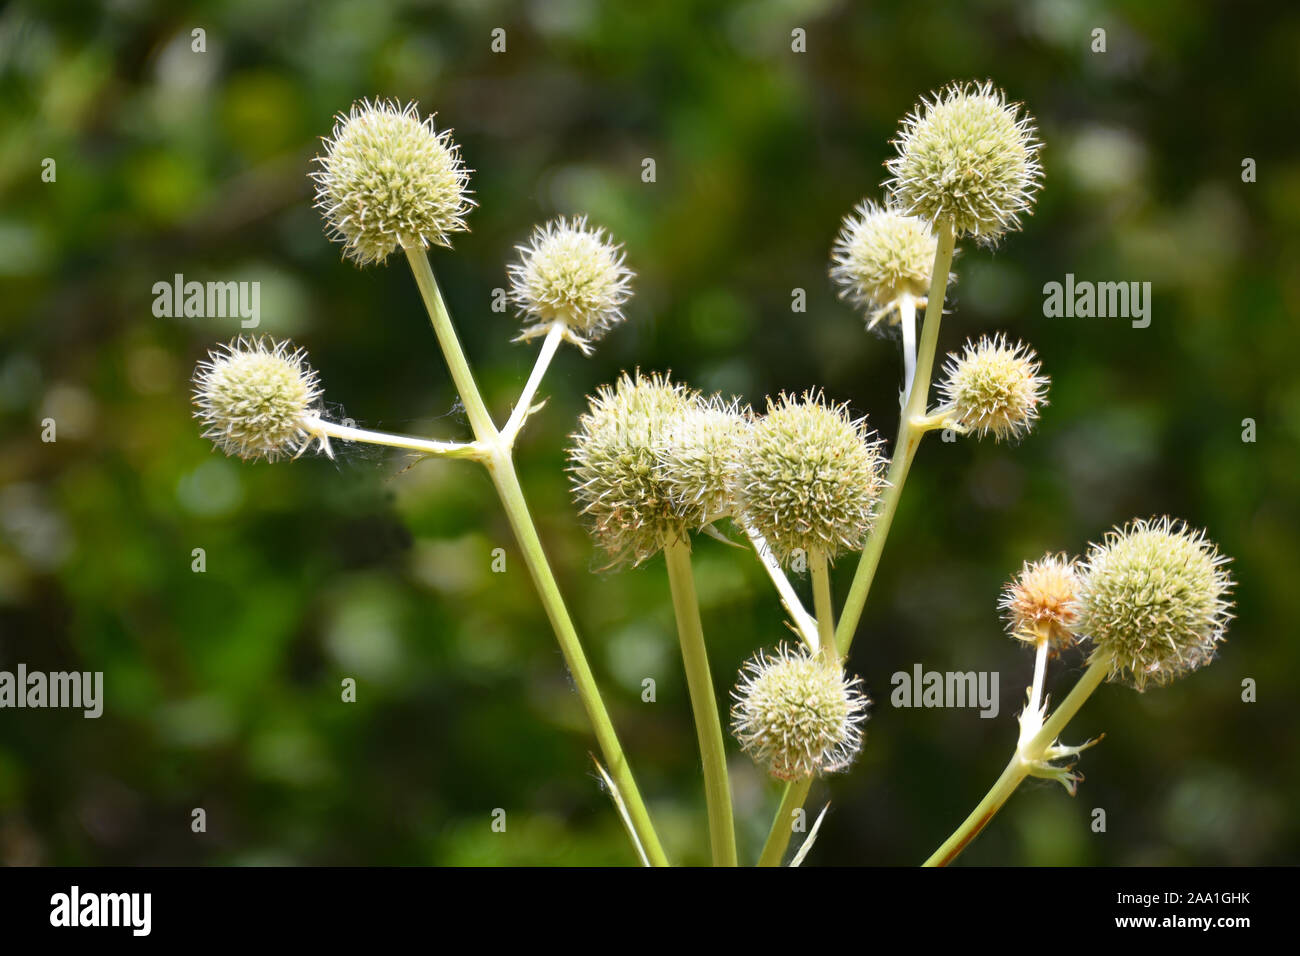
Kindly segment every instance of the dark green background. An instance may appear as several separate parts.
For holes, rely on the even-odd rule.
[[[517,322],[489,308],[515,243],[548,216],[586,212],[624,241],[638,280],[628,319],[589,360],[566,348],[542,389],[551,399],[518,448],[522,480],[644,791],[675,860],[706,860],[701,781],[661,558],[633,572],[603,572],[568,497],[562,448],[589,391],[638,365],[760,402],[766,393],[821,385],[894,437],[900,359],[896,342],[870,335],[827,280],[827,254],[843,213],[878,190],[890,137],[920,95],[953,79],[992,78],[1039,119],[1046,183],[1034,215],[994,251],[964,246],[940,348],[1001,328],[1037,347],[1053,385],[1041,426],[1019,446],[928,440],[915,464],[851,661],[877,699],[864,753],[851,773],[815,787],[812,806],[834,801],[813,863],[917,864],[972,808],[1008,757],[1031,658],[1003,634],[994,608],[1002,582],[1028,557],[1083,546],[1128,517],[1170,513],[1205,527],[1235,561],[1240,613],[1215,664],[1168,689],[1101,688],[1067,738],[1107,734],[1080,764],[1087,780],[1074,800],[1044,781],[1026,786],[963,859],[974,864],[1288,863],[1297,861],[1296,588],[1300,167],[1295,154],[1300,21],[1294,6],[1168,2],[652,3],[138,2],[9,4],[0,18],[0,668],[104,670],[108,703],[98,722],[67,711],[0,711],[0,863],[631,863],[633,858],[587,758],[592,739],[487,478],[476,466],[351,449],[339,459],[249,465],[214,454],[189,414],[189,374],[206,349],[239,333],[237,319],[155,319],[151,286],[171,278],[261,281],[262,331],[295,338],[321,373],[332,410],[366,426],[457,439],[468,432],[405,263],[357,270],[324,237],[305,174],[333,115],[364,95],[415,99],[461,142],[478,201],[469,233],[432,259],[494,412],[504,415],[530,367],[534,347],[510,344]],[[725,696],[743,659],[785,634],[776,599],[752,556],[705,539],[695,556],[716,683]],[[888,706],[891,673],[924,667],[1001,672],[1001,716]],[[1153,323],[1142,331],[1119,319],[1043,319],[1041,286],[1069,272],[1081,279],[1153,283]],[[733,780],[743,858],[754,858],[778,794],[733,747]],[[1070,657],[1048,679],[1059,697],[1080,669]],[[340,703],[342,677],[358,679],[358,703]],[[206,808],[208,833],[190,832],[192,808]],[[1108,30],[1107,53],[1090,52],[1092,28]],[[42,418],[57,419],[57,443],[40,442]],[[207,53],[190,52],[191,28],[206,29]],[[1093,807],[1108,811],[1105,834],[1089,831]],[[790,312],[793,288],[807,289],[807,313]],[[489,572],[495,547],[507,549],[507,573]],[[657,679],[658,702],[640,702],[645,676]],[[1258,703],[1240,702],[1245,677],[1258,681]],[[642,158],[657,160],[657,183],[640,181]],[[1241,182],[1243,157],[1258,161],[1258,182]],[[496,807],[509,812],[505,835],[488,828]],[[794,27],[807,30],[807,53],[790,52]],[[40,181],[42,158],[57,160],[57,182]],[[489,51],[495,27],[507,30],[507,52]],[[190,572],[195,547],[206,549],[207,573]],[[841,597],[856,562],[835,567]]]

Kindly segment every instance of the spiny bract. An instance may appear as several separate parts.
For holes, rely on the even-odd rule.
[[[248,459],[266,458],[271,461],[301,449],[310,438],[306,420],[318,412],[321,395],[317,373],[307,364],[304,350],[294,350],[290,342],[265,339],[250,340],[241,337],[211,352],[195,369],[193,398],[196,417],[206,426],[203,435],[227,455]]]
[[[832,249],[831,277],[840,288],[839,296],[870,312],[868,327],[873,327],[888,316],[895,325],[899,320],[898,303],[905,295],[925,302],[935,258],[937,241],[929,225],[918,218],[904,215],[889,207],[882,208],[870,200],[864,200],[844,220]]]
[[[1109,659],[1113,664],[1109,680],[1129,682],[1140,692],[1150,683],[1163,685],[1210,662],[1232,616],[1230,594],[1234,583],[1225,567],[1229,561],[1201,531],[1193,531],[1183,522],[1164,517],[1150,520],[1136,520],[1107,534],[1102,544],[1092,544],[1082,566],[1079,630],[1094,643],[1092,659]]]
[[[862,746],[861,726],[870,702],[860,691],[861,679],[848,677],[843,671],[802,647],[793,650],[783,644],[772,655],[762,652],[745,664],[737,687],[733,689],[732,730],[743,749],[771,775],[786,781],[846,769]]]
[[[435,132],[432,115],[421,120],[415,104],[364,101],[354,104],[349,115],[338,114],[331,138],[325,140],[325,155],[315,158],[320,167],[311,174],[317,185],[316,204],[326,219],[329,237],[344,244],[344,254],[362,265],[381,261],[398,248],[426,248],[431,245],[451,246],[450,235],[467,229],[465,218],[474,203],[468,194],[469,174],[448,131]]]
[[[831,560],[843,551],[861,549],[874,520],[874,507],[884,487],[882,456],[863,419],[852,419],[845,405],[828,405],[820,392],[807,392],[800,399],[784,393],[774,402],[769,399],[767,412],[752,425],[739,445],[733,494],[744,517],[767,541],[777,559],[787,564],[800,552],[808,559],[818,552]]]
[[[897,155],[885,163],[891,178],[885,182],[894,204],[904,213],[918,216],[937,226],[950,221],[956,238],[970,236],[991,244],[1007,231],[1019,227],[1019,215],[1029,210],[1041,185],[1042,170],[1037,158],[1041,148],[1031,116],[1019,116],[1019,105],[1007,103],[1004,93],[987,81],[982,84],[955,83],[923,102],[906,118],[895,142]]]
[[[1055,654],[1073,645],[1076,640],[1075,630],[1078,620],[1078,599],[1079,581],[1074,561],[1063,553],[1046,555],[1036,562],[1025,562],[1020,573],[1004,589],[999,606],[1003,610],[1009,635],[1033,645],[1047,642],[1050,651]]]
[[[627,267],[621,247],[610,240],[601,228],[588,228],[585,216],[568,221],[561,217],[536,228],[528,245],[519,246],[520,261],[507,267],[511,282],[511,297],[527,324],[520,337],[523,341],[546,333],[556,322],[563,324],[566,339],[588,353],[590,343],[624,320],[622,308],[631,295],[630,282],[635,274]]]
[[[1031,428],[1039,413],[1039,407],[1045,405],[1049,378],[1038,374],[1041,367],[1034,352],[1022,343],[1011,346],[1002,333],[992,338],[984,336],[976,343],[967,342],[961,356],[949,353],[949,361],[945,368],[946,377],[940,386],[946,402],[953,407],[953,417],[960,425],[982,437],[991,433],[997,441],[1019,438]]]

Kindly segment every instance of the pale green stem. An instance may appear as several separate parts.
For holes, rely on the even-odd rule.
[[[509,447],[500,438],[479,392],[424,250],[417,248],[405,250],[434,329],[478,443],[489,451],[485,462],[572,677],[577,693],[585,708],[611,776],[616,782],[645,854],[653,865],[666,866],[668,861],[641,796],[545,554],[515,470]]]
[[[304,426],[313,437],[327,436],[347,441],[360,442],[401,448],[432,456],[476,459],[481,460],[487,456],[487,449],[477,443],[459,443],[428,440],[412,436],[379,432],[351,427],[310,416],[303,421]]]
[[[537,358],[534,367],[508,422],[502,430],[503,437],[509,445],[513,446],[515,438],[531,410],[533,398],[564,336],[565,326],[558,322],[553,324],[545,337]]]
[[[1109,673],[1111,665],[1109,659],[1097,659],[1092,662],[1066,698],[1039,731],[1025,747],[1019,748],[993,786],[967,818],[931,856],[923,865],[927,867],[945,866],[952,862],[975,838],[991,820],[1020,784],[1031,773],[1031,763],[1026,757],[1044,755],[1069,722]]]
[[[809,567],[814,600],[814,611],[818,626],[820,651],[829,665],[839,668],[839,660],[835,638],[832,599],[827,558],[823,552],[817,551],[808,555]]]
[[[810,775],[787,783],[782,799],[759,859],[758,867],[780,867],[792,835],[795,812],[801,810],[811,787],[812,779]]]
[[[1021,723],[1021,734],[1022,742],[1028,742],[1027,738],[1031,739],[1041,727],[1042,692],[1045,679],[1046,663],[1050,646],[1047,638],[1042,638],[1038,641],[1035,656],[1035,665],[1032,685],[1028,705]]]
[[[910,395],[915,373],[916,351],[916,299],[910,294],[904,293],[898,301],[904,365],[903,405],[905,406]]]
[[[712,858],[715,866],[737,866],[737,855],[733,815],[723,734],[709,666],[691,563],[691,551],[689,539],[682,537],[666,541],[664,550],[687,683],[696,726],[703,769]]]
[[[749,538],[756,556],[768,574],[778,593],[780,600],[793,620],[795,628],[812,652],[816,652],[820,645],[817,630],[817,623],[804,607],[763,536],[751,525],[737,517],[737,520]]]

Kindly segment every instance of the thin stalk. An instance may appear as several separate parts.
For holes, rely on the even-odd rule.
[[[513,446],[513,440],[530,412],[534,396],[563,338],[565,326],[558,322],[553,324],[546,335],[532,371],[509,420],[501,432]]]
[[[765,539],[757,530],[747,523],[742,522],[742,527],[750,540],[757,557],[767,572],[777,591],[781,602],[793,619],[793,624],[811,651],[817,652],[820,645],[817,629],[817,623],[804,607]]]
[[[819,640],[821,651],[828,664],[838,668],[839,662],[835,637],[831,590],[828,563],[824,552],[817,551],[808,556],[814,601],[814,610],[818,626]]]
[[[904,371],[903,406],[906,406],[914,380],[916,359],[916,301],[912,295],[905,293],[898,301],[903,348]]]
[[[733,815],[723,734],[708,661],[692,568],[689,539],[683,537],[666,542],[664,549],[683,660],[702,759],[713,865],[736,867],[737,857]]]
[[[347,441],[367,443],[407,449],[428,455],[444,457],[480,459],[486,454],[484,447],[476,443],[459,443],[428,440],[412,436],[379,432],[346,426],[311,416],[304,421],[304,425],[314,437],[325,436]]]
[[[812,782],[812,777],[805,777],[787,783],[782,799],[759,859],[758,867],[776,867],[780,865],[787,849],[793,830],[793,814],[800,809],[807,798]]]
[[[1029,701],[1021,731],[1022,741],[1027,736],[1031,739],[1041,727],[1042,692],[1045,679],[1046,664],[1049,648],[1049,641],[1045,638],[1039,640],[1035,654],[1035,667]]]

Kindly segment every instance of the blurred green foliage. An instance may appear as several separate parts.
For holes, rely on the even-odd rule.
[[[514,320],[489,309],[515,244],[547,216],[585,212],[624,241],[639,278],[628,321],[589,359],[562,352],[518,452],[523,482],[640,781],[675,859],[705,861],[702,787],[661,559],[623,573],[603,572],[568,498],[562,448],[589,391],[638,364],[748,398],[820,384],[893,436],[900,365],[897,342],[868,335],[825,275],[840,216],[878,189],[890,136],[920,95],[953,79],[991,77],[1039,119],[1047,178],[1038,211],[996,249],[963,248],[940,347],[1000,328],[1035,345],[1054,384],[1041,427],[1019,446],[928,441],[915,465],[851,660],[877,700],[863,757],[850,774],[815,788],[811,807],[834,798],[813,862],[916,864],[961,820],[1003,766],[1032,662],[1002,631],[994,607],[1001,583],[1028,557],[1082,546],[1126,518],[1169,512],[1204,526],[1235,561],[1240,615],[1216,664],[1166,690],[1101,689],[1070,731],[1107,738],[1082,758],[1087,780],[1073,801],[1047,783],[1026,786],[968,853],[970,863],[1283,863],[1297,860],[1297,542],[1300,445],[1300,163],[1295,122],[1300,13],[1293,4],[1060,1],[853,4],[828,0],[431,2],[360,0],[8,4],[0,20],[0,668],[104,670],[107,702],[97,722],[70,711],[0,711],[0,863],[632,863],[632,855],[586,755],[594,743],[486,477],[475,466],[352,449],[331,460],[249,465],[215,455],[189,415],[188,375],[208,346],[240,333],[237,319],[156,319],[151,287],[172,278],[260,281],[262,332],[294,336],[321,372],[332,411],[367,426],[453,439],[468,433],[405,264],[356,270],[323,237],[305,173],[335,113],[364,95],[414,99],[457,131],[480,203],[467,236],[432,257],[492,408],[504,414],[531,366],[533,348],[511,344]],[[752,556],[705,539],[696,547],[699,584],[720,697],[745,657],[785,635],[776,599]],[[1000,671],[1002,715],[890,707],[890,674],[919,662],[929,669]],[[1153,282],[1153,323],[1141,331],[1118,319],[1043,319],[1041,287],[1064,277]],[[743,855],[754,858],[777,793],[736,753],[733,775]],[[1058,698],[1080,668],[1070,657],[1048,679]],[[1244,677],[1258,680],[1258,703],[1240,702]],[[1089,831],[1094,806],[1107,809],[1108,832]],[[340,703],[340,681],[353,676],[357,703]],[[191,833],[192,808],[206,809],[208,832]],[[641,702],[642,678],[656,678],[657,703]],[[1107,53],[1090,51],[1093,28],[1107,29]],[[1242,158],[1257,160],[1258,182],[1242,183]],[[56,419],[57,443],[40,441],[42,419]],[[792,289],[807,290],[807,312],[791,313]],[[506,835],[489,828],[496,807],[508,810]],[[791,52],[792,29],[807,31],[807,53]],[[644,157],[656,159],[657,182],[640,181]],[[496,547],[506,549],[507,573],[490,573]],[[206,573],[191,572],[193,548],[206,550]],[[491,52],[492,29],[506,30],[506,52]],[[841,596],[856,562],[834,569]],[[206,53],[192,51],[192,29],[206,30]]]

